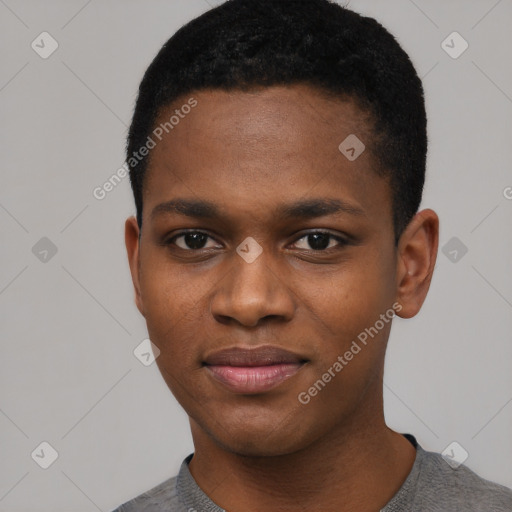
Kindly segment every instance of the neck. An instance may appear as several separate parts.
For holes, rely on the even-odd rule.
[[[377,418],[369,417],[353,426],[345,425],[301,450],[289,454],[263,457],[245,456],[231,452],[220,446],[191,419],[191,425],[195,448],[195,452],[189,467],[192,475],[204,492],[219,506],[232,512],[254,512],[264,510],[278,510],[282,512],[292,512],[306,510],[328,512],[373,512],[384,507],[398,490],[411,470],[415,457],[415,449],[405,438],[387,427],[382,414]]]

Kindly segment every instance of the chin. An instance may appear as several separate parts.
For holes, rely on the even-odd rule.
[[[300,422],[295,418],[291,418],[291,421],[286,421],[286,418],[268,418],[268,421],[262,421],[261,417],[253,422],[246,418],[228,423],[223,419],[217,423],[205,425],[202,421],[201,426],[215,442],[225,450],[245,457],[272,457],[288,455],[304,449],[316,439],[316,429],[308,431],[304,422]]]

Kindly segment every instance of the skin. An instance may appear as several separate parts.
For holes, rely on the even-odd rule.
[[[297,401],[298,394],[309,389],[365,329],[373,325],[396,301],[402,306],[398,316],[412,318],[421,308],[430,284],[438,247],[438,217],[430,208],[417,213],[394,246],[391,193],[387,180],[376,175],[371,150],[371,120],[351,101],[334,100],[308,85],[267,87],[249,92],[200,91],[192,95],[199,104],[153,149],[144,193],[143,223],[141,234],[134,216],[125,221],[125,239],[138,309],[146,320],[150,338],[162,351],[156,362],[168,386],[189,416],[195,451],[189,468],[198,485],[221,507],[231,512],[290,511],[377,511],[386,504],[403,484],[414,462],[415,451],[410,442],[386,426],[383,411],[383,365],[391,321],[306,405]],[[298,373],[271,390],[254,396],[233,393],[212,379],[202,363],[211,352],[233,346],[255,347],[267,344],[285,348],[307,360]],[[337,199],[361,210],[359,214],[344,211],[308,218],[279,216],[278,207],[304,199]],[[210,201],[220,206],[220,218],[194,218],[171,212],[150,215],[155,206],[175,198]],[[337,148],[349,134],[356,134],[367,149],[352,163]],[[248,237],[255,239],[264,251],[253,263],[247,263],[235,250]],[[316,230],[348,239],[346,243],[325,236],[327,250],[314,250],[307,235]],[[185,228],[207,233],[201,250],[185,237],[174,238]],[[189,98],[171,104],[156,122],[164,121]]]

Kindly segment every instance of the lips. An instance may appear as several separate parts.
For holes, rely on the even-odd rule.
[[[277,386],[297,373],[307,360],[293,353],[278,347],[268,346],[264,346],[256,348],[246,349],[239,347],[235,347],[219,351],[207,356],[204,362],[205,368],[213,378],[235,393],[250,394],[263,393]]]

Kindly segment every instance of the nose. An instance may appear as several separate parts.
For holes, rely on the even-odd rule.
[[[276,319],[283,321],[288,321],[292,318],[296,308],[296,303],[293,292],[286,280],[286,274],[276,269],[271,267],[270,259],[264,252],[256,260],[249,263],[235,252],[229,262],[230,268],[227,274],[219,283],[211,300],[211,312],[215,319],[221,323],[235,323],[248,327],[255,327],[265,320]]]

